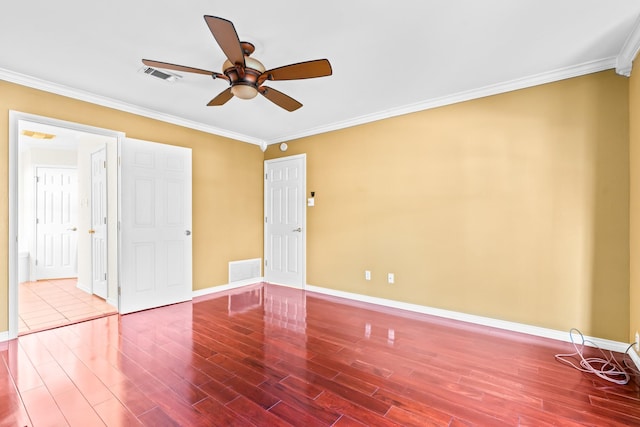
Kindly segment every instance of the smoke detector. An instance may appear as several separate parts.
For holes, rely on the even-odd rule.
[[[161,71],[157,69],[152,67],[144,66],[138,71],[140,72],[160,79],[169,82],[175,82],[183,76],[165,71]]]

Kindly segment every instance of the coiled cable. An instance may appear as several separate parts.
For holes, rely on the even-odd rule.
[[[555,357],[558,361],[569,365],[580,371],[588,373],[592,373],[605,380],[616,384],[623,385],[628,383],[630,379],[630,375],[618,362],[610,350],[608,355],[593,342],[585,339],[582,333],[577,328],[571,328],[570,335],[571,342],[576,352],[569,354],[556,354]],[[584,357],[584,346],[587,343],[599,350],[603,357]],[[578,345],[574,339],[574,333],[579,336],[581,341]],[[625,356],[628,351],[635,343],[626,348]],[[625,365],[630,368],[629,364],[625,361]],[[635,375],[637,370],[633,369]]]

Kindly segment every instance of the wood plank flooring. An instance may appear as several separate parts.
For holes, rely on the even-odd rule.
[[[554,360],[555,353],[572,351],[569,344],[443,319],[391,310],[276,286],[259,284],[224,294],[200,298],[190,302],[122,316],[115,315],[32,334],[0,344],[0,426],[115,426],[136,425],[159,426],[448,426],[607,426],[640,425],[640,390],[635,383],[619,386],[577,371]]]

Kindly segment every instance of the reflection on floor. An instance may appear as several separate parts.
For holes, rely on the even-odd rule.
[[[77,279],[68,279],[44,280],[32,282],[25,282],[20,284],[19,297],[19,335],[23,334],[64,325],[117,313],[117,309],[102,299],[77,288]]]
[[[572,352],[572,344],[328,296],[302,290],[266,284],[257,285],[200,297],[192,301],[120,316],[111,316],[27,335],[0,344],[0,427],[7,426],[274,426],[307,426],[311,427],[380,426],[640,426],[640,388],[633,382],[619,386],[555,361],[554,354]],[[601,356],[595,349],[586,348],[586,357]]]

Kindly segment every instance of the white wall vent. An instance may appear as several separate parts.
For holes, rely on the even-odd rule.
[[[155,68],[144,66],[139,71],[145,74],[147,74],[165,81],[174,82],[181,78],[182,76],[164,71],[161,71]]]
[[[229,262],[229,283],[240,282],[238,281],[260,280],[261,276],[261,269],[262,261],[260,257],[255,259],[252,259]]]

